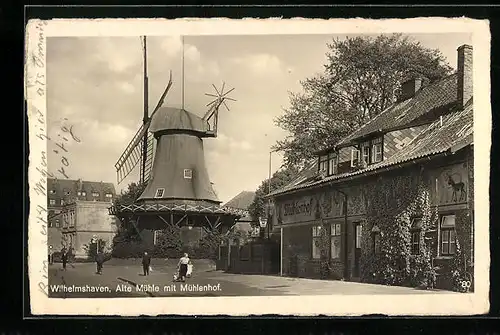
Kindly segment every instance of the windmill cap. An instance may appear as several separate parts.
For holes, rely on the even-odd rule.
[[[153,115],[149,131],[153,133],[172,131],[185,131],[188,133],[194,132],[204,134],[209,131],[207,122],[200,117],[183,109],[168,107],[162,107]]]

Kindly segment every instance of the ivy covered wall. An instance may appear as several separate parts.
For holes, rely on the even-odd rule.
[[[321,189],[305,190],[299,194],[278,200],[278,204],[313,196],[312,208],[316,208],[316,202],[322,210],[310,221],[297,225],[302,217],[290,218],[283,230],[283,274],[311,277],[343,278],[345,265],[349,274],[348,280],[353,278],[355,241],[354,222],[361,222],[362,229],[359,279],[363,282],[426,288],[433,287],[463,291],[474,287],[464,287],[464,282],[473,282],[473,195],[473,152],[465,151],[450,158],[436,159],[387,172],[338,185],[326,186]],[[343,232],[341,258],[335,261],[327,259],[330,246],[329,225],[331,214],[324,209],[333,208],[324,202],[331,197],[323,195],[338,189],[348,195],[347,213],[348,217],[347,227],[341,215],[333,215],[342,225]],[[440,217],[447,214],[455,214],[456,251],[454,256],[443,257],[439,255],[440,231]],[[311,260],[312,226],[324,224],[323,235],[320,245],[322,256],[320,260]],[[419,243],[418,252],[412,252],[412,230],[418,227]],[[460,199],[460,188],[464,185],[465,195]],[[412,226],[415,218],[421,219],[417,227]],[[378,233],[378,245],[375,251],[375,237]],[[325,277],[323,266],[327,268]],[[453,182],[448,181],[451,175]]]
[[[471,170],[471,151],[455,166],[464,167],[465,176],[460,183],[464,182],[467,188],[467,204],[459,203],[440,203],[436,193],[439,193],[439,181],[436,176],[451,170],[449,166],[438,166],[438,161],[426,165],[414,166],[399,171],[399,174],[385,174],[366,184],[364,191],[367,198],[366,218],[363,222],[361,270],[361,281],[389,285],[398,285],[414,287],[451,289],[455,291],[466,291],[474,288],[465,283],[473,283],[473,266],[472,262],[473,246],[473,201],[473,183]],[[448,214],[455,215],[456,250],[454,256],[441,256],[439,251],[440,235],[440,217]],[[411,230],[419,233],[420,246],[417,252],[412,252]],[[446,182],[441,186],[452,194],[454,187]],[[418,230],[412,226],[413,218],[420,218]],[[375,250],[375,234],[379,234],[377,250]]]

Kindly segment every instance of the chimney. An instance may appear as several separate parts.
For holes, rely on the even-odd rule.
[[[462,45],[457,49],[458,53],[458,57],[457,72],[458,76],[457,85],[457,98],[459,106],[463,108],[472,96],[473,98],[473,48],[469,45]]]
[[[413,97],[424,85],[424,80],[426,80],[422,77],[413,77],[408,80],[402,83],[401,88],[401,92],[398,101],[403,101]]]

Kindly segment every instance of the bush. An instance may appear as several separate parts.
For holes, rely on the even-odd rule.
[[[124,242],[115,243],[113,244],[112,255],[115,258],[140,258],[147,249],[141,242],[137,241],[122,241]]]

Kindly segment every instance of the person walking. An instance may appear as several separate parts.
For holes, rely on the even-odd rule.
[[[96,260],[97,270],[96,274],[102,275],[103,264],[105,260],[105,254],[99,251],[98,252],[96,255]]]
[[[66,271],[66,269],[68,258],[68,254],[66,248],[63,248],[61,252],[61,258],[62,262],[63,270]]]
[[[51,244],[49,247],[49,251],[48,260],[50,265],[54,264],[53,263],[53,247]]]
[[[183,257],[181,257],[178,264],[179,270],[179,277],[180,281],[184,282],[186,278],[187,270],[190,260],[187,253],[184,253]]]
[[[144,276],[148,276],[150,271],[151,256],[146,252],[144,252],[142,259],[142,263]]]

